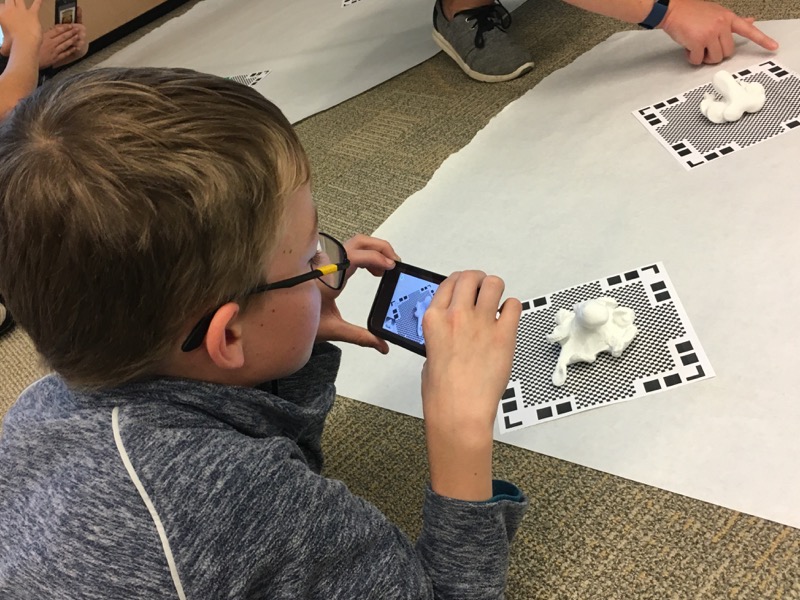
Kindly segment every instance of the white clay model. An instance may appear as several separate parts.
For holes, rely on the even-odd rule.
[[[549,343],[559,343],[561,347],[559,358],[552,379],[553,385],[560,386],[565,383],[567,376],[567,365],[579,362],[593,363],[600,352],[609,351],[613,357],[619,357],[630,344],[639,331],[633,323],[635,316],[633,309],[621,307],[615,299],[610,297],[603,297],[589,300],[574,305],[574,311],[560,309],[555,318],[557,325],[552,332],[545,337]]]
[[[701,113],[714,123],[721,123],[738,121],[745,113],[755,113],[763,108],[766,96],[763,84],[756,82],[746,82],[737,80],[728,72],[723,70],[716,73],[712,81],[714,88],[718,94],[724,97],[722,101],[717,100],[714,94],[707,92],[700,104]]]

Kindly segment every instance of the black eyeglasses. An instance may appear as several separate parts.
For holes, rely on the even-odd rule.
[[[320,231],[317,249],[318,256],[314,259],[316,263],[321,265],[304,274],[272,283],[267,283],[259,285],[247,292],[246,297],[271,290],[289,288],[314,279],[318,279],[325,285],[335,290],[340,290],[344,284],[347,269],[350,265],[344,246],[334,238]],[[181,346],[182,351],[189,352],[199,348],[204,339],[214,315],[219,308],[219,306],[199,320]]]

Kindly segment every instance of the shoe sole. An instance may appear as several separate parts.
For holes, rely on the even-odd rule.
[[[471,78],[478,81],[489,83],[494,83],[508,81],[515,79],[528,72],[534,67],[534,62],[529,62],[525,63],[509,74],[501,75],[489,75],[478,72],[469,67],[444,37],[434,28],[432,36],[434,41],[462,70],[466,74]]]

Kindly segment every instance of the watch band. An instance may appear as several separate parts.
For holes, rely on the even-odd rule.
[[[670,0],[656,0],[651,11],[645,19],[638,25],[646,29],[654,29],[662,22],[667,12]]]

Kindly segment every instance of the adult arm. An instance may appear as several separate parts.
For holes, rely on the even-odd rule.
[[[38,80],[38,70],[39,50],[42,34],[38,14],[42,0],[35,0],[29,10],[25,5],[24,0],[7,0],[0,8],[0,25],[3,30],[4,38],[0,53],[9,57],[8,64],[0,79],[0,118],[4,118],[20,100],[32,92],[36,87]]]
[[[704,63],[716,64],[733,55],[736,50],[732,34],[738,34],[771,51],[777,50],[779,44],[753,25],[753,19],[742,17],[716,3],[703,0],[671,0],[669,7],[663,20],[659,26],[677,43],[686,49],[689,62],[696,65]],[[640,23],[645,19],[653,8],[654,0],[563,0],[566,2],[580,8],[630,23]]]

